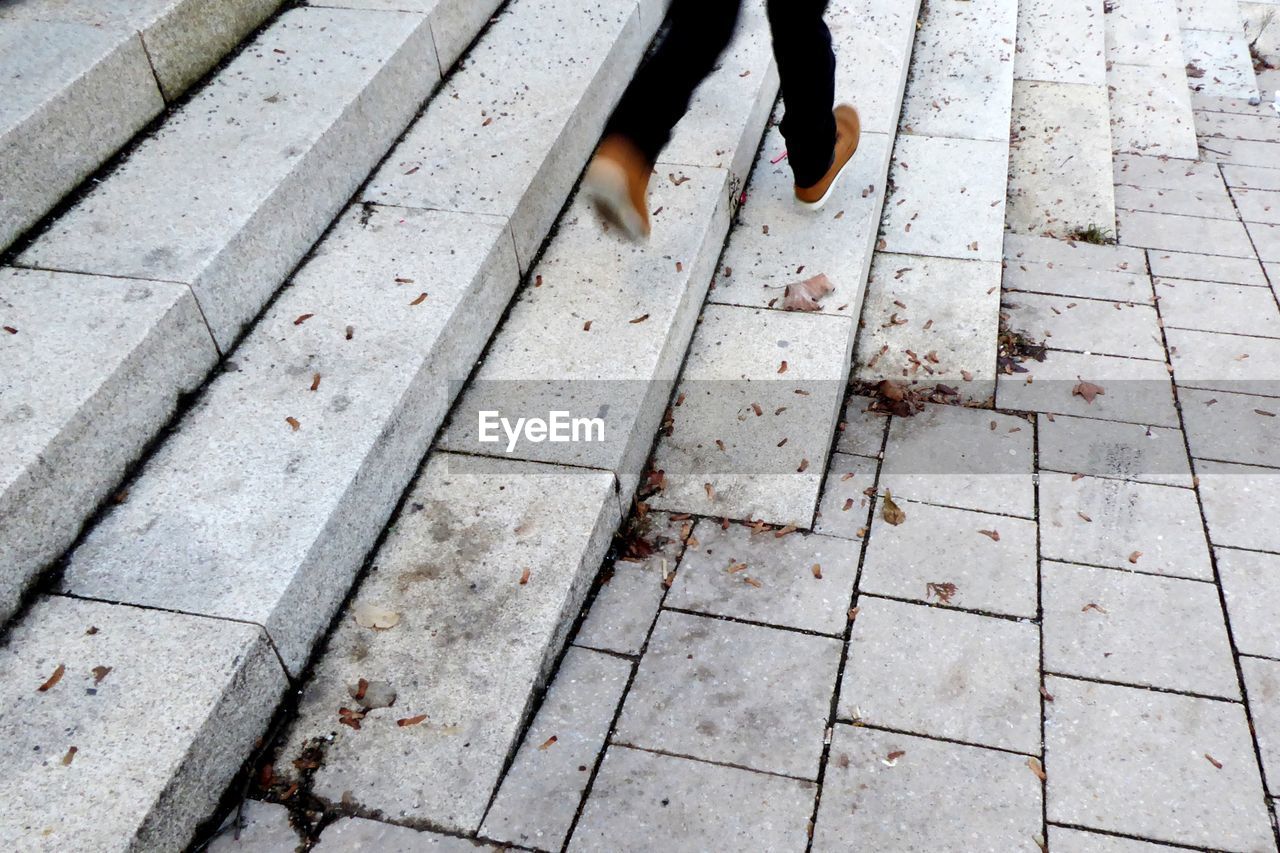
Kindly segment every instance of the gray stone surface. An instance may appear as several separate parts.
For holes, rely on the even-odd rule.
[[[1201,331],[1170,328],[1165,331],[1177,382],[1181,386],[1248,393],[1272,397],[1280,396],[1280,384],[1277,380],[1274,366],[1280,362],[1280,338],[1221,334]]]
[[[1045,734],[1048,820],[1177,843],[1233,850],[1268,851],[1273,843],[1256,761],[1242,705],[1112,685],[1048,678],[1045,686],[1055,701],[1046,704]]]
[[[1235,207],[1225,185],[1219,182],[1210,189],[1198,188],[1134,186],[1122,184],[1115,187],[1116,207],[1126,210],[1233,220],[1237,218]]]
[[[700,520],[692,531],[698,546],[686,550],[664,606],[844,637],[861,547],[838,538],[794,533],[778,538],[770,528],[757,533],[745,525],[733,524],[726,531],[717,521]]]
[[[1257,257],[1264,262],[1280,262],[1280,225],[1250,222],[1245,224],[1250,238],[1256,248]],[[1275,153],[1280,154],[1280,149]]]
[[[1104,10],[1100,3],[1092,2],[1084,4],[1067,3],[1062,0],[1025,0],[1018,4],[1018,20],[1015,61],[1015,80],[1022,80],[1105,86],[1105,69],[1104,60],[1105,39]]]
[[[1025,332],[1048,348],[1164,361],[1164,347],[1156,309],[1147,305],[1032,294],[1005,297],[1003,306],[1011,327]]]
[[[1004,141],[954,139],[903,134],[896,140],[890,174],[892,190],[886,201],[881,251],[978,260],[1000,260],[1004,217],[1008,146]],[[938,197],[949,198],[948,205],[935,204]],[[959,161],[968,165],[964,170],[952,168]]]
[[[619,719],[613,742],[808,779],[816,779],[841,649],[837,640],[690,614],[663,612],[658,620]]]
[[[1150,842],[1050,825],[1048,837],[1051,850],[1055,853],[1169,853],[1176,848]]]
[[[126,31],[77,24],[9,19],[0,9],[0,79],[6,94],[0,106],[0,148],[6,153],[0,160],[0,249],[6,247],[164,108],[140,39]]]
[[[1195,115],[1197,130],[1203,141],[1207,138],[1244,139],[1264,141],[1274,139],[1277,125],[1277,114],[1265,115],[1245,115],[1197,110]],[[1242,4],[1242,8],[1246,5],[1260,6],[1261,4]],[[1206,144],[1213,145],[1212,140]]]
[[[1176,0],[1117,0],[1106,14],[1106,59],[1111,63],[1177,68],[1184,63],[1180,47],[1179,26],[1176,10]]]
[[[881,452],[889,420],[887,414],[871,410],[870,406],[873,401],[870,397],[851,396],[843,414],[836,445],[836,452],[877,458]]]
[[[850,641],[849,654],[840,689],[838,711],[839,719],[1035,754],[1040,754],[1039,633],[1033,624],[863,596]]]
[[[845,388],[854,328],[852,318],[709,304],[704,310],[676,390],[686,398],[673,409],[672,434],[661,436],[653,457],[653,467],[665,472],[665,489],[648,500],[654,508],[810,527]]]
[[[1185,388],[1179,392],[1188,446],[1193,456],[1202,459],[1280,467],[1280,400],[1243,394]]]
[[[977,409],[927,404],[924,409],[910,418],[894,418],[891,422],[879,487],[905,499],[996,513],[1032,517],[1034,513],[1033,458],[1033,429],[1031,423],[1018,417]]]
[[[1003,241],[1004,257],[1011,262],[1015,260],[1051,264],[1055,266],[1109,272],[1119,272],[1140,274],[1146,271],[1145,253],[1140,249],[1125,246],[1097,245],[1076,241],[1050,238],[1041,236],[1006,233]],[[1131,160],[1146,161],[1154,158],[1129,158]]]
[[[1280,555],[1215,547],[1217,567],[1235,647],[1240,653],[1280,659],[1280,624],[1275,617],[1275,603],[1280,595]]]
[[[1273,139],[1265,141],[1220,139],[1216,138],[1201,147],[1202,156],[1205,161],[1212,163],[1267,167],[1273,169],[1277,156],[1280,156],[1280,144]]]
[[[606,755],[568,850],[637,853],[658,849],[672,853],[695,853],[709,849],[802,850],[805,846],[817,787],[812,783],[671,756],[614,746]]]
[[[874,489],[877,466],[873,459],[838,452],[833,454],[827,475],[813,529],[816,533],[848,539],[863,539],[868,528],[872,502],[867,489]]]
[[[58,597],[41,597],[11,629],[0,657],[0,758],[11,784],[0,840],[4,849],[31,851],[100,851],[185,848],[197,826],[212,814],[221,795],[267,725],[286,687],[286,678],[262,630],[251,625]],[[65,675],[45,690],[39,690],[61,666]]]
[[[1135,211],[1119,210],[1117,215],[1120,238],[1127,244],[1157,250],[1179,250],[1194,246],[1203,247],[1213,254],[1247,258],[1255,257],[1243,224],[1238,221]]]
[[[859,591],[976,611],[1036,619],[1038,607],[1036,526],[1033,521],[902,501],[899,505],[908,516],[900,526],[890,525],[879,512],[874,517],[859,584]],[[957,587],[948,601],[942,601],[930,585],[952,583]]]
[[[218,834],[205,849],[210,853],[237,853],[241,851],[254,851],[258,853],[294,853],[302,844],[302,839],[289,822],[289,812],[283,805],[248,799],[240,807],[234,808],[219,830]]]
[[[180,285],[7,268],[0,271],[0,323],[17,332],[0,335],[0,514],[6,532],[0,539],[0,619],[12,615],[23,592],[41,570],[73,543],[83,522],[121,481],[123,474],[176,409],[179,394],[195,388],[216,359],[215,348],[189,290]]]
[[[1238,15],[1238,4],[1225,0],[1177,0],[1176,5],[1180,26],[1185,29],[1218,30],[1232,31],[1242,27],[1242,22]]]
[[[1174,429],[1064,416],[1038,418],[1038,466],[1043,470],[1190,487],[1193,483],[1183,433]]]
[[[577,645],[628,655],[639,654],[655,620],[665,592],[664,577],[675,571],[683,549],[683,543],[680,536],[684,529],[691,531],[694,524],[692,520],[671,521],[666,513],[650,513],[646,516],[649,527],[644,538],[657,546],[657,551],[643,560],[614,559],[573,642]]]
[[[1223,178],[1229,187],[1239,187],[1272,190],[1280,189],[1280,170],[1272,167],[1247,165],[1224,164],[1220,167]]]
[[[1143,572],[1205,580],[1214,579],[1194,490],[1094,477],[1075,478],[1071,475],[1046,472],[1040,473],[1040,545],[1042,557],[1123,569],[1137,567]],[[1137,565],[1129,561],[1134,551],[1142,554]]]
[[[1085,298],[1140,303],[1153,303],[1151,283],[1145,272],[1102,271],[1015,259],[1005,261],[1003,284],[1004,291],[1026,291]]]
[[[276,769],[285,774],[311,737],[327,738],[324,759],[313,780],[313,793],[330,803],[346,800],[394,819],[428,820],[435,826],[461,832],[475,832],[528,712],[528,705],[555,660],[618,521],[611,478],[605,473],[433,453],[373,563],[315,665]],[[398,695],[393,707],[370,710],[357,730],[339,723],[339,708],[352,705],[349,691],[361,680],[390,682]],[[361,626],[356,619],[368,607],[398,613],[399,622],[385,631]],[[427,719],[412,725],[398,725],[421,715]]]
[[[1124,153],[1144,154],[1160,157],[1195,159],[1198,153],[1190,96],[1184,70],[1180,65],[1158,66],[1110,64],[1107,71],[1113,150]]]
[[[466,839],[357,817],[344,817],[325,828],[317,844],[311,849],[319,853],[436,853],[499,853],[503,848]]]
[[[1156,276],[1261,286],[1266,286],[1266,279],[1260,264],[1253,258],[1237,258],[1166,251],[1153,251],[1149,253],[1152,274]]]
[[[1155,280],[1155,291],[1160,302],[1161,316],[1166,326],[1224,333],[1280,337],[1280,315],[1273,294],[1265,288],[1219,283],[1160,278]]]
[[[572,647],[567,652],[481,827],[480,835],[497,841],[546,850],[561,850],[572,825],[595,764],[603,748],[632,671],[631,663],[610,655]]]
[[[1237,188],[1231,194],[1239,210],[1240,216],[1245,222],[1258,222],[1272,224],[1280,223],[1280,191],[1256,190]]]
[[[813,837],[813,851],[847,851],[852,849],[999,852],[1026,849],[1031,840],[1042,833],[1042,790],[1039,781],[1027,770],[1025,758],[1016,755],[894,733],[836,725]]]
[[[324,231],[439,78],[426,21],[415,15],[301,8],[286,12],[218,74],[218,83],[205,88],[146,139],[114,173],[97,186],[18,258],[23,265],[190,284],[219,345],[225,349],[272,295],[290,270]]]
[[[527,269],[578,177],[610,109],[622,91],[657,22],[641,23],[634,0],[558,2],[554,0],[530,0],[511,6],[468,55],[466,67],[443,86],[364,189],[362,200],[411,207],[484,213],[509,217],[522,269]],[[562,50],[565,32],[572,32],[573,51]],[[511,72],[512,56],[522,56],[518,75]]]
[[[1213,164],[1190,159],[1117,153],[1113,162],[1113,176],[1116,184],[1155,189],[1179,190],[1190,193],[1212,193],[1219,190],[1223,182],[1222,172]]]
[[[1273,792],[1280,789],[1280,661],[1241,657],[1240,662],[1247,696],[1267,787]]]
[[[1181,42],[1184,61],[1204,71],[1204,76],[1194,79],[1193,84],[1196,90],[1205,94],[1247,99],[1259,96],[1258,85],[1250,53],[1249,42],[1242,28],[1238,25],[1239,15],[1237,10],[1234,22],[1229,17],[1218,30],[1185,29],[1181,30]],[[1233,22],[1237,24],[1234,29],[1230,29]]]
[[[1044,665],[1047,672],[1238,699],[1240,693],[1229,639],[1216,588],[1212,583],[1160,577],[1121,570],[1087,567],[1045,561],[1041,570],[1044,617]],[[1141,556],[1134,568],[1143,569]]]
[[[824,17],[832,33],[833,46],[837,56],[857,56],[857,62],[837,62],[835,74],[836,102],[852,102],[859,111],[863,133],[892,134],[898,130],[900,108],[908,75],[908,61],[912,50],[920,4],[914,0],[900,4],[888,0],[847,0],[838,4],[830,4]]]
[[[1153,361],[1058,351],[1054,351],[1043,363],[1029,359],[1021,365],[1028,373],[999,376],[997,384],[997,406],[1002,409],[1031,411],[1073,415],[1109,420],[1177,428],[1180,424],[1174,403],[1172,384],[1165,364]],[[1105,394],[1096,396],[1091,403],[1072,391],[1082,379],[1104,388]]]
[[[1280,517],[1280,473],[1274,469],[1217,462],[1196,461],[1201,502],[1210,540],[1214,544],[1280,553],[1280,531],[1275,524],[1258,524],[1259,519]]]
[[[235,353],[229,364],[130,485],[130,497],[99,524],[77,550],[62,580],[64,589],[75,594],[255,622],[266,627],[291,670],[299,673],[419,464],[459,382],[467,374],[516,285],[516,263],[505,224],[494,218],[378,207],[367,219],[358,208],[344,217]],[[424,290],[428,299],[412,304]]]

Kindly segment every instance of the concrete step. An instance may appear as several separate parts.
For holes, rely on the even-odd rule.
[[[1180,45],[1178,12],[1175,0],[1116,0],[1106,18],[1107,83],[1110,95],[1111,129],[1113,150],[1122,153],[1133,153],[1193,159],[1197,156],[1190,93]]]
[[[7,92],[0,109],[0,148],[6,152],[0,167],[0,251],[5,248],[131,138],[276,10],[282,0],[235,0],[213,4],[196,0],[124,0],[106,4],[90,0],[19,0],[0,7],[0,78]]]

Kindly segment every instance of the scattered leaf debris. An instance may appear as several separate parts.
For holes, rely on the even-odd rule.
[[[1046,782],[1047,776],[1039,760],[1034,757],[1028,757],[1026,764],[1041,782]]]
[[[882,514],[883,519],[890,524],[896,526],[901,524],[905,521],[906,517],[905,513],[892,498],[891,492],[886,491],[883,499]]]
[[[530,568],[526,567],[523,570],[519,580],[519,585],[527,585],[529,581],[531,576],[531,572]]]
[[[1078,382],[1072,389],[1072,396],[1080,396],[1087,404],[1091,404],[1097,396],[1105,395],[1105,390],[1099,385],[1078,378]]]
[[[301,426],[300,422],[296,418],[289,416],[285,418],[286,423],[291,427],[291,430],[295,432],[299,430]]]
[[[802,281],[787,284],[784,292],[783,309],[793,311],[817,311],[820,307],[819,303],[823,298],[834,290],[834,286],[825,274],[820,273]]]
[[[997,530],[991,529],[993,530],[978,530],[979,533],[988,537],[996,542],[1000,542],[1000,535]]]
[[[1224,765],[1219,761],[1209,754],[1205,753],[1204,755],[1205,759],[1209,761],[1216,769],[1222,769]]]
[[[821,564],[816,563],[811,566],[811,571],[815,579],[822,579],[823,575],[822,574]]]
[[[954,582],[926,582],[926,599],[932,597],[936,597],[940,602],[945,604],[950,603],[952,598],[957,594],[958,588]]]
[[[543,742],[538,748],[540,750],[546,750],[558,741],[558,736],[552,735]]]
[[[63,757],[61,761],[63,766],[69,766],[72,762],[78,750],[77,746],[71,745],[67,752]]]
[[[397,727],[408,727],[415,726],[423,722],[428,718],[428,714],[421,714],[410,717],[397,719]]]
[[[39,692],[46,692],[55,686],[62,678],[66,670],[65,665],[60,663],[54,670],[47,680],[37,688]]]
[[[108,666],[99,665],[94,667],[91,671],[93,672],[95,686],[100,684],[107,676],[111,672],[113,668]]]

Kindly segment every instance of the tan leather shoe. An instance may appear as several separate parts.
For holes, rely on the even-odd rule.
[[[798,202],[806,208],[814,210],[820,209],[830,197],[839,177],[857,149],[860,138],[860,120],[855,108],[846,104],[841,104],[834,109],[837,134],[833,163],[824,176],[815,184],[809,187],[795,187],[795,196]]]
[[[619,226],[630,239],[640,241],[648,238],[650,231],[647,196],[647,190],[652,167],[636,146],[624,136],[612,134],[602,141],[586,172],[585,184],[589,197],[606,218]]]

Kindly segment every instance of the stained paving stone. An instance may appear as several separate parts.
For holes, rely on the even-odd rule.
[[[1048,835],[1050,849],[1055,853],[1167,853],[1176,849],[1165,845],[1123,837],[1079,830],[1054,825],[1050,825]]]
[[[1040,474],[1040,549],[1044,558],[1124,569],[1136,567],[1150,573],[1212,581],[1212,568],[1194,491],[1167,486],[1092,477],[1044,472]],[[1134,552],[1142,552],[1137,564],[1129,561]]]
[[[848,659],[840,688],[838,716],[843,720],[1036,754],[1040,753],[1039,632],[1032,623],[862,596],[851,636]]]
[[[1135,211],[1118,210],[1117,217],[1120,238],[1125,244],[1158,250],[1179,250],[1194,245],[1202,246],[1212,254],[1246,258],[1256,257],[1243,224],[1238,221]]]
[[[816,533],[848,539],[863,539],[869,526],[869,516],[873,502],[867,491],[874,487],[877,470],[877,464],[872,459],[836,452],[832,456],[813,529]]]
[[[1240,653],[1280,659],[1280,625],[1275,618],[1275,603],[1280,596],[1280,555],[1262,553],[1219,547],[1215,547],[1218,574],[1226,603],[1227,614],[1236,648]]]
[[[1005,234],[1003,247],[1006,260],[1011,264],[1015,261],[1041,263],[1052,266],[1108,272],[1141,274],[1146,272],[1145,252],[1141,249],[1114,245],[1096,245],[1074,240],[1058,239],[1034,235],[1023,235],[1010,232]],[[1156,158],[1130,158],[1144,162]]]
[[[1212,194],[1220,190],[1223,180],[1221,173],[1215,165],[1191,159],[1119,153],[1113,159],[1113,175],[1116,184],[1148,188],[1178,190],[1183,192]]]
[[[1274,169],[1274,165],[1280,157],[1280,143],[1273,140],[1264,141],[1250,140],[1237,140],[1213,138],[1205,141],[1200,146],[1203,161],[1213,163],[1268,167]]]
[[[660,438],[651,465],[665,473],[665,488],[647,501],[656,509],[810,527],[844,392],[854,329],[852,318],[709,304],[704,310],[676,390],[684,399],[672,408],[671,433]]]
[[[684,546],[681,535],[684,529],[692,530],[693,520],[672,521],[668,514],[652,512],[641,522],[642,538],[656,546],[655,552],[647,557],[631,559],[619,557],[611,565],[573,642],[577,645],[627,655],[639,654],[656,617],[665,592],[664,577],[675,570]]]
[[[1177,382],[1181,386],[1248,393],[1273,397],[1280,396],[1280,384],[1277,380],[1275,366],[1280,363],[1280,338],[1221,334],[1204,331],[1166,328],[1166,337]]]
[[[1003,230],[1008,149],[1005,142],[905,135],[897,137],[890,174],[894,190],[887,200],[879,251],[994,261],[1002,259],[1000,235]],[[935,200],[944,195],[951,203],[937,206]],[[959,171],[951,166],[959,161],[967,164],[967,168]]]
[[[1177,428],[1179,424],[1170,377],[1166,365],[1155,361],[1055,351],[1043,362],[1028,360],[1021,364],[1028,373],[998,376],[997,405],[1000,409],[1031,411],[1082,416],[1108,420]],[[1072,391],[1082,379],[1103,388],[1104,392],[1089,402]]]
[[[1199,189],[1166,188],[1117,185],[1115,189],[1116,206],[1125,210],[1235,220],[1237,216],[1235,206],[1224,184],[1220,183],[1210,191]]]
[[[1105,86],[1105,67],[1103,62],[1105,47],[1103,9],[1099,3],[1067,4],[1057,0],[1029,0],[1019,3],[1015,61],[1015,80],[1022,80]]]
[[[804,850],[817,787],[814,783],[616,746],[609,748],[567,850],[637,853],[659,849],[673,853],[698,853],[712,847],[723,849]]]
[[[1216,589],[1212,583],[1156,576],[1120,570],[1071,565],[1046,561],[1041,570],[1045,670],[1055,673],[1236,699],[1240,698],[1232,652]],[[1141,556],[1134,567],[1142,569]]]
[[[1038,418],[1038,466],[1043,470],[1188,487],[1192,485],[1190,466],[1182,432],[1174,429],[1066,416]]]
[[[1164,361],[1164,350],[1157,314],[1153,306],[1032,294],[1005,297],[1002,305],[1011,327],[1025,332],[1050,348]]]
[[[1148,304],[1154,301],[1150,280],[1144,271],[1137,273],[1093,270],[1013,259],[1005,261],[1002,288],[1008,292],[1032,292],[1073,297]]]
[[[1280,661],[1241,657],[1240,662],[1245,688],[1261,759],[1263,772],[1268,789],[1272,792],[1280,791]]]
[[[497,853],[504,848],[471,840],[358,817],[343,817],[325,828],[317,844],[311,849],[320,853],[353,853],[360,851],[384,853]]]
[[[1118,0],[1105,15],[1106,59],[1110,63],[1177,68],[1183,64],[1179,43],[1179,34],[1175,0]]]
[[[1196,466],[1201,502],[1210,540],[1213,544],[1280,553],[1280,530],[1274,524],[1258,524],[1258,519],[1280,517],[1280,472],[1276,469],[1218,462],[1197,461]]]
[[[858,588],[863,592],[997,614],[1035,618],[1037,614],[1037,551],[1036,526],[1033,521],[904,501],[898,504],[906,514],[906,521],[897,526],[889,524],[879,512],[874,517]],[[946,583],[954,584],[955,591],[945,598],[934,587]]]
[[[664,606],[779,626],[843,636],[861,549],[858,545],[834,537],[794,533],[777,538],[772,528],[757,532],[743,524],[732,524],[726,529],[718,522],[699,520],[692,533],[698,545],[685,551]]]
[[[290,824],[288,809],[283,805],[250,799],[245,801],[241,807],[233,811],[220,828],[219,833],[205,849],[210,853],[235,853],[239,851],[254,851],[258,853],[293,853],[304,843],[298,833]]]
[[[1231,194],[1239,211],[1240,218],[1247,222],[1256,222],[1270,224],[1280,224],[1280,191],[1268,190],[1251,190],[1237,187]]]
[[[1269,290],[1257,287],[1180,279],[1158,278],[1154,280],[1156,295],[1160,302],[1161,316],[1166,326],[1195,330],[1270,337],[1280,337],[1280,314],[1273,295]]]
[[[1018,81],[1014,82],[1012,120],[1015,132],[1011,139],[1006,225],[1010,230],[1039,234],[1047,231],[1064,235],[1091,224],[1114,233],[1116,199],[1109,171],[1105,167],[1111,157],[1108,96],[1103,85]],[[1103,63],[1093,63],[1100,71]]]
[[[1273,112],[1271,115],[1245,115],[1197,110],[1195,117],[1198,131],[1204,144],[1207,139],[1222,138],[1231,139],[1274,140],[1280,126],[1280,116]]]
[[[570,648],[561,662],[556,675],[495,798],[480,829],[480,836],[507,843],[545,850],[560,850],[572,826],[596,761],[604,745],[632,671],[632,663],[613,656],[584,649]]]
[[[1198,157],[1192,108],[1182,66],[1155,66],[1112,64],[1108,69],[1108,89],[1110,96],[1111,126],[1114,151],[1191,159]]]
[[[690,614],[663,611],[659,617],[618,722],[613,742],[815,780],[842,646],[837,640]]]
[[[1235,164],[1222,164],[1220,168],[1223,177],[1228,186],[1233,188],[1237,187],[1267,190],[1280,190],[1280,169],[1263,165],[1258,166]]]
[[[874,458],[880,456],[890,417],[881,412],[873,411],[870,407],[873,399],[868,397],[851,396],[841,419],[835,450],[840,453],[857,455]]]
[[[880,489],[909,500],[1032,518],[1034,510],[1034,488],[1032,480],[1033,428],[1027,420],[986,410],[929,404],[912,417],[892,419],[880,480]]]
[[[1236,4],[1225,0],[1176,0],[1179,25],[1184,29],[1217,30],[1234,30],[1241,26],[1237,11]]]
[[[1207,94],[1248,99],[1259,95],[1248,43],[1242,28],[1237,25],[1232,31],[1182,28],[1180,35],[1183,58],[1186,63],[1204,71],[1204,75],[1189,81],[1197,91]],[[1237,11],[1233,17],[1238,21],[1240,16]]]
[[[1045,769],[1047,773],[1047,817],[1051,821],[1127,834],[1143,838],[1240,851],[1272,850],[1273,838],[1243,705],[1128,687],[1050,677],[1044,684],[1055,701],[1045,703]]]
[[[1192,456],[1202,459],[1280,467],[1280,402],[1274,398],[1186,388],[1179,391],[1187,440]]]
[[[1257,256],[1262,262],[1280,262],[1280,225],[1251,222],[1247,222],[1246,226],[1250,238],[1256,248]],[[1280,156],[1280,146],[1278,146],[1276,154]]]
[[[1255,258],[1240,258],[1167,251],[1151,251],[1149,255],[1152,276],[1239,284],[1257,286],[1266,286],[1267,282],[1261,266]]]
[[[1026,849],[1042,832],[1042,786],[1026,766],[1026,759],[1014,754],[845,725],[835,726],[813,838],[813,851],[846,851],[867,846],[881,850],[1005,851]]]

